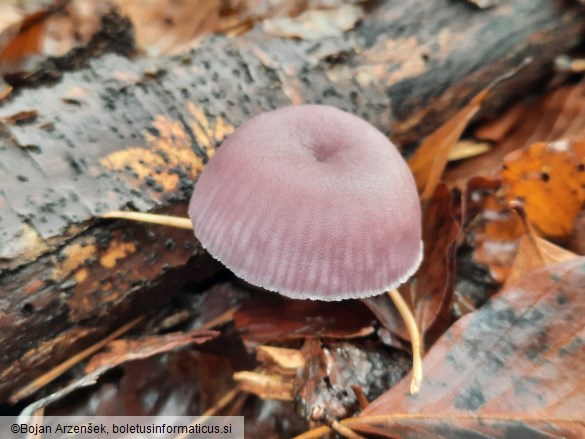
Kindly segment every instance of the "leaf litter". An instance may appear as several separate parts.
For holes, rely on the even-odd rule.
[[[545,265],[539,260],[531,262],[540,267],[534,270],[519,262],[519,277],[508,285],[481,308],[457,321],[430,350],[424,360],[426,375],[425,384],[417,396],[409,395],[409,380],[405,379],[369,405],[357,418],[348,419],[345,424],[356,430],[386,437],[411,437],[419,432],[439,437],[479,434],[489,437],[507,437],[523,434],[539,437],[560,436],[577,438],[585,435],[585,422],[582,410],[585,405],[585,396],[581,390],[585,384],[585,322],[582,317],[585,309],[582,293],[585,289],[585,258],[566,254],[557,248],[559,262]],[[531,248],[521,257],[525,259],[539,258]]]

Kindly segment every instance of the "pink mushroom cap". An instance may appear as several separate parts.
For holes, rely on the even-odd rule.
[[[396,148],[380,131],[362,119],[332,107],[316,105],[302,105],[283,108],[258,115],[244,123],[224,141],[206,166],[196,185],[189,208],[196,235],[204,247],[235,274],[250,283],[292,298],[330,301],[378,295],[403,283],[417,270],[422,258],[420,202],[412,173]]]

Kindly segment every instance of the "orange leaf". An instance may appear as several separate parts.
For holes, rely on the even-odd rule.
[[[477,262],[485,265],[489,268],[491,276],[496,282],[503,283],[507,278],[517,252],[520,239],[527,231],[519,215],[507,206],[492,193],[483,194],[482,208],[472,234],[475,248],[474,257]]]
[[[529,221],[547,236],[558,238],[566,238],[572,231],[573,223],[585,200],[585,140],[572,142],[564,141],[549,144],[537,143],[525,149],[512,152],[505,157],[505,167],[500,173],[505,185],[507,201],[519,201],[523,203]]]
[[[427,199],[432,195],[436,186],[439,181],[447,163],[450,150],[457,141],[466,127],[471,118],[476,114],[492,86],[489,86],[476,95],[469,103],[453,117],[429,136],[415,152],[408,162],[413,173],[422,199]]]
[[[24,20],[18,33],[0,53],[0,60],[7,61],[17,60],[32,55],[37,54],[41,52],[42,43],[44,35],[46,21],[45,20],[49,14],[47,11],[40,11],[28,17]]]

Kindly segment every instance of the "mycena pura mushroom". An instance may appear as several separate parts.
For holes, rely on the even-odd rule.
[[[416,393],[422,379],[420,359],[420,335],[410,311],[395,289],[417,271],[422,258],[420,202],[412,173],[394,145],[377,129],[360,118],[332,107],[313,105],[302,105],[283,108],[256,116],[243,124],[227,138],[206,166],[195,187],[189,210],[195,234],[208,252],[237,275],[250,283],[292,298],[330,301],[375,296],[388,291],[407,324],[413,345],[414,367],[411,390]]]

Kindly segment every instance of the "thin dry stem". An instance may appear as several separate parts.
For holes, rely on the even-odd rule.
[[[111,341],[117,338],[128,331],[142,321],[145,316],[140,316],[124,325],[99,342],[89,347],[70,358],[34,380],[13,394],[10,399],[13,403],[30,395],[54,380],[72,367],[85,359],[105,346]]]
[[[410,337],[412,347],[413,363],[413,377],[411,383],[410,391],[413,395],[417,394],[421,386],[423,378],[422,353],[422,344],[420,332],[413,314],[409,307],[396,289],[387,292],[400,314],[404,322]]]
[[[339,434],[343,437],[349,439],[366,439],[365,437],[359,434],[352,430],[348,427],[342,424],[338,421],[334,421],[332,422],[331,423],[330,428]]]
[[[136,212],[112,211],[102,215],[101,218],[114,219],[122,219],[134,221],[168,226],[185,229],[194,229],[191,220],[187,218],[165,215],[152,214]]]
[[[202,415],[194,420],[190,425],[194,426],[197,424],[204,424],[210,417],[214,416],[228,405],[241,391],[240,385],[237,385],[224,395],[211,407]],[[178,435],[173,439],[186,439],[189,435],[189,433],[182,433]]]

